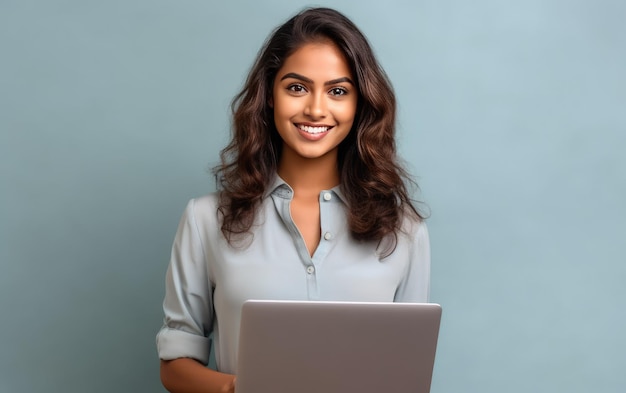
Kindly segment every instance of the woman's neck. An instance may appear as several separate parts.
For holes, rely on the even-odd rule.
[[[278,175],[290,185],[296,195],[305,196],[317,197],[320,191],[332,188],[339,184],[339,173],[337,165],[337,153],[336,149],[320,157],[312,158],[306,158],[301,156],[289,149],[284,149],[278,166]]]

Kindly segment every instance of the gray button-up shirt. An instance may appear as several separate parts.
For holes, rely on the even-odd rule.
[[[250,236],[244,239],[238,247],[230,246],[221,233],[217,212],[218,197],[215,193],[190,201],[181,220],[175,239],[166,276],[165,314],[164,325],[157,335],[158,352],[161,359],[194,358],[206,364],[209,358],[209,334],[214,330],[216,361],[220,372],[235,373],[241,306],[248,299],[311,300],[332,300],[386,302],[428,302],[430,280],[430,254],[428,234],[425,223],[406,218],[395,249],[391,255],[381,260],[377,242],[357,242],[350,236],[346,220],[346,204],[339,187],[322,191],[319,196],[321,229],[321,240],[313,255],[309,255],[304,241],[290,215],[290,206],[294,190],[278,177],[264,198]]]

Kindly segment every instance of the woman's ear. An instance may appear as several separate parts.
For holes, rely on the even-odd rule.
[[[273,109],[273,97],[269,97],[268,102],[269,107]]]

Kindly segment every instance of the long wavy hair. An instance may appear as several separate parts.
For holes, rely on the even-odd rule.
[[[298,49],[308,43],[332,41],[343,54],[353,74],[359,95],[355,119],[351,131],[338,147],[338,167],[340,175],[340,186],[347,199],[347,223],[354,239],[364,241],[381,241],[391,235],[392,241],[387,254],[393,252],[404,216],[409,215],[418,220],[423,218],[409,196],[407,185],[417,186],[400,164],[396,154],[395,133],[396,102],[393,90],[386,74],[379,64],[365,36],[347,17],[330,8],[308,8],[297,14],[275,30],[262,47],[241,91],[232,101],[232,140],[221,152],[221,164],[213,169],[220,193],[218,210],[222,218],[221,232],[232,246],[238,235],[248,234],[267,188],[275,177],[283,143],[276,129],[270,104],[274,80],[285,60]]]

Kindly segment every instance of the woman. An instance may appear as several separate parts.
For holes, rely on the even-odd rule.
[[[394,136],[395,124],[395,97],[384,72],[379,66],[365,37],[349,19],[332,9],[319,8],[302,11],[277,29],[263,47],[240,94],[233,101],[233,138],[222,152],[222,164],[216,170],[220,192],[190,201],[176,235],[166,281],[165,322],[157,337],[163,383],[171,392],[221,392],[234,390],[241,304],[248,299],[327,300],[424,302],[428,301],[430,266],[429,243],[426,227],[407,193],[408,177],[397,161]],[[205,367],[209,356],[209,334],[213,331],[218,372]]]

